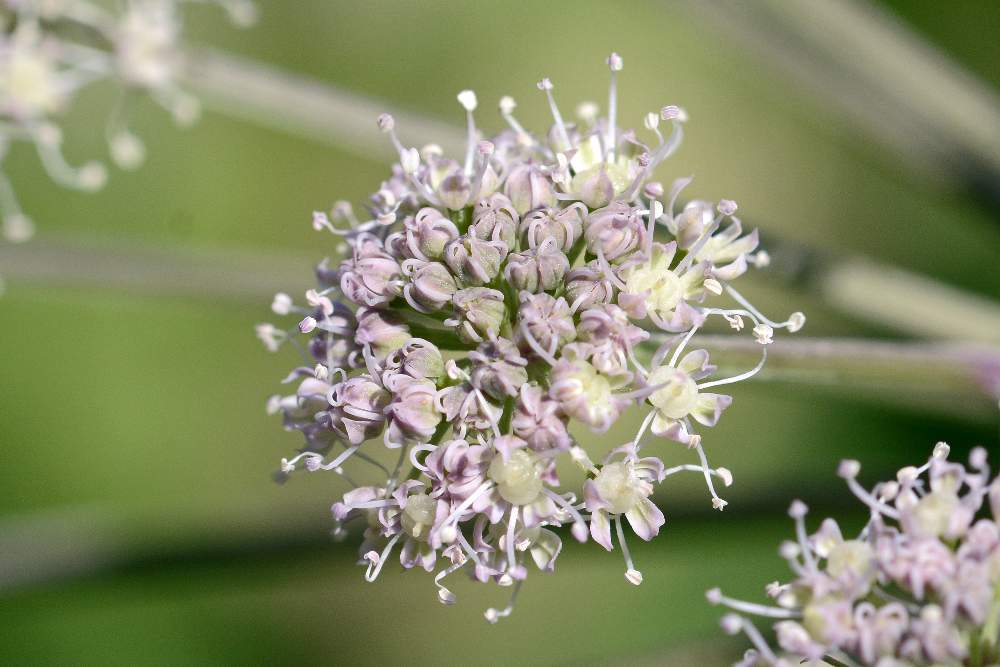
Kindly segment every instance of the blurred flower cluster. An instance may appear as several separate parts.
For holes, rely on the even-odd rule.
[[[746,632],[755,645],[737,665],[861,665],[881,667],[956,666],[983,667],[1000,663],[1000,477],[991,479],[985,449],[973,449],[968,467],[948,461],[949,446],[940,442],[925,465],[900,469],[895,480],[877,484],[870,492],[856,480],[861,466],[855,461],[843,461],[839,473],[856,497],[870,509],[870,518],[856,539],[845,539],[836,521],[826,518],[815,533],[808,536],[805,526],[806,505],[796,500],[789,512],[796,525],[797,540],[784,543],[780,550],[796,577],[788,584],[771,583],[766,589],[775,606],[762,605],[731,599],[715,588],[707,593],[710,602],[728,606],[735,612],[723,618],[723,628],[730,633]],[[774,653],[745,614],[781,619],[774,626],[781,654]],[[991,516],[982,516],[986,504]]]
[[[198,119],[199,101],[178,87],[178,77],[183,66],[181,5],[202,3],[221,5],[235,24],[245,26],[255,21],[255,7],[250,0],[135,0],[107,3],[86,0],[0,0],[0,213],[3,239],[17,243],[29,239],[35,227],[18,203],[13,184],[3,170],[3,162],[14,142],[32,143],[47,173],[57,185],[90,192],[104,187],[108,174],[102,161],[89,161],[78,167],[69,165],[62,152],[63,136],[58,119],[71,108],[78,93],[95,82],[112,80],[117,86],[116,100],[112,103],[104,129],[111,160],[122,169],[136,169],[145,159],[145,144],[128,128],[129,109],[137,95],[146,95],[170,112],[177,123],[185,126]]]
[[[272,351],[288,342],[299,347],[306,362],[287,378],[296,391],[271,398],[270,409],[306,438],[299,455],[281,461],[284,476],[299,468],[334,471],[355,487],[332,507],[339,533],[353,520],[365,526],[361,558],[371,581],[393,556],[405,567],[434,571],[441,602],[455,601],[443,578],[462,569],[477,580],[519,589],[531,565],[550,572],[563,545],[553,528],[569,524],[574,539],[622,549],[629,583],[642,582],[625,542],[624,523],[643,541],[655,537],[665,518],[651,499],[657,485],[679,471],[702,474],[716,509],[726,506],[714,483],[731,484],[729,470],[710,467],[697,428],[714,426],[732,399],[711,389],[748,378],[762,368],[775,329],[799,330],[805,321],[800,312],[779,323],[766,318],[730,286],[751,266],[767,263],[755,231],[744,233],[734,201],[690,201],[677,212],[677,200],[690,179],[678,179],[668,189],[652,179],[653,171],[679,147],[686,113],[674,105],[645,116],[649,142],[617,126],[617,76],[623,61],[613,53],[607,116],[590,103],[580,105],[575,124],[564,119],[547,78],[538,83],[554,122],[545,134],[531,134],[516,120],[514,99],[501,98],[498,109],[509,129],[484,141],[475,123],[476,95],[467,89],[457,96],[466,113],[468,140],[464,157],[451,160],[438,146],[406,147],[397,138],[394,119],[385,113],[376,120],[400,155],[389,177],[367,203],[363,220],[344,201],[314,215],[313,226],[344,240],[344,261],[320,263],[316,271],[319,285],[298,302],[282,292],[275,297],[272,310],[301,320],[291,329],[259,324],[257,334]],[[705,349],[687,350],[690,340],[710,317],[760,343],[760,364],[733,377],[718,377]],[[632,406],[642,406],[641,425],[632,439],[614,448],[571,435],[571,421],[598,433],[605,432]],[[642,449],[648,435],[690,448],[698,462],[670,466]],[[556,467],[560,461],[578,465],[587,474],[582,489],[563,490]],[[350,460],[367,466],[379,479],[374,485],[357,483],[342,467]],[[399,450],[397,465],[383,466],[367,441],[380,437],[386,448]],[[491,623],[511,612],[509,606],[486,611]],[[725,294],[732,307],[708,305]]]

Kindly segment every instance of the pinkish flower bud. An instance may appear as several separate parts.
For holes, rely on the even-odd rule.
[[[426,311],[433,311],[438,310],[449,304],[458,287],[457,281],[446,266],[438,262],[425,262],[415,259],[410,259],[403,263],[403,273],[409,277],[409,283],[403,289],[404,296],[409,303],[419,310]]]
[[[578,308],[586,308],[598,304],[610,302],[614,293],[614,287],[601,269],[598,262],[595,260],[583,266],[570,270],[565,277],[566,288],[565,293],[568,303]]]
[[[591,361],[597,369],[604,373],[628,368],[630,359],[629,352],[649,338],[649,333],[632,324],[627,314],[620,307],[610,304],[600,304],[585,310],[580,317],[580,322],[577,328],[578,337],[581,342],[589,343],[593,349]]]
[[[499,273],[504,260],[508,252],[507,246],[501,241],[485,241],[471,236],[463,236],[448,244],[445,249],[444,256],[445,262],[462,284],[477,286],[491,282]]]
[[[428,455],[425,464],[432,479],[439,481],[445,492],[447,499],[460,502],[469,496],[486,480],[486,473],[494,454],[491,448],[481,445],[471,444],[463,439],[455,439],[444,442]]]
[[[562,413],[557,402],[550,399],[545,391],[535,383],[521,385],[512,422],[514,434],[525,440],[530,448],[539,452],[555,449],[565,451],[571,446],[572,440],[566,428],[566,418]]]
[[[583,229],[583,216],[587,214],[578,203],[562,210],[549,208],[539,209],[531,212],[524,216],[521,222],[520,229],[523,245],[530,248],[535,248],[549,238],[553,238],[558,248],[567,253],[580,237]]]
[[[521,356],[517,347],[512,341],[498,337],[483,343],[474,351],[469,353],[469,358],[472,362],[471,383],[487,395],[499,400],[517,395],[519,389],[528,379],[526,368],[528,361]]]
[[[444,178],[438,186],[436,194],[443,204],[448,208],[454,210],[460,210],[466,206],[472,193],[472,186],[468,178],[460,172],[456,172],[451,174]]]
[[[375,237],[368,235],[358,239],[355,245],[353,257],[341,263],[339,270],[341,290],[347,299],[360,306],[374,306],[387,303],[400,294],[400,267],[397,261],[384,250],[381,242]]]
[[[615,192],[614,184],[608,174],[605,162],[596,168],[593,168],[579,174],[572,179],[572,191],[576,193],[580,200],[591,209],[596,209],[606,206],[611,203],[614,198]]]
[[[407,217],[404,221],[404,229],[400,236],[403,246],[402,252],[404,257],[421,259],[440,260],[443,256],[445,246],[459,236],[459,231],[452,221],[447,218],[438,210],[430,207],[424,207],[411,217]]]
[[[366,375],[349,379],[334,386],[330,392],[329,426],[340,437],[349,444],[356,445],[378,435],[385,424],[385,408],[389,405],[391,396],[384,388],[370,377]]]
[[[385,437],[386,443],[390,446],[399,446],[412,442],[425,442],[430,439],[443,416],[437,409],[435,399],[437,391],[434,382],[424,379],[416,379],[408,375],[396,374],[389,377],[386,381],[386,388],[392,393],[392,403],[385,409],[391,420]]]
[[[444,375],[444,361],[441,351],[433,344],[422,339],[413,338],[398,350],[387,357],[386,367],[391,370],[398,370],[414,378],[420,379],[425,378],[435,380]]]
[[[502,293],[496,290],[480,287],[474,287],[460,290],[452,297],[456,316],[445,321],[445,325],[457,327],[459,338],[467,343],[478,343],[499,332],[505,316],[505,306]]]
[[[517,253],[512,253],[509,257],[504,272],[505,279],[518,291],[543,292],[552,290],[562,283],[564,277],[569,268],[569,260],[557,247],[555,239],[550,238],[536,248]]]
[[[501,241],[510,249],[514,248],[519,217],[517,212],[508,198],[500,193],[496,193],[488,198],[480,200],[475,206],[473,212],[472,223],[469,232],[477,238],[489,241]]]
[[[571,342],[576,338],[576,332],[569,306],[563,296],[557,299],[546,293],[534,294],[521,292],[518,319],[520,325],[515,331],[515,340],[525,353],[538,355],[525,337],[531,335],[536,344],[549,354],[555,355],[564,344]]]
[[[357,314],[358,325],[354,339],[359,346],[369,346],[376,358],[380,361],[384,360],[387,355],[404,345],[410,338],[409,330],[398,315],[387,311],[365,308],[360,308]]]
[[[480,400],[480,394],[469,382],[447,387],[439,391],[438,398],[439,406],[447,421],[451,423],[456,427],[463,427],[477,431],[490,432],[492,424],[498,423],[503,410],[501,406],[494,405],[488,399]]]
[[[584,234],[588,250],[595,255],[602,253],[607,261],[612,262],[621,259],[638,248],[645,237],[645,228],[643,222],[636,209],[623,202],[619,201],[591,213],[586,221]]]
[[[504,192],[513,205],[516,211],[521,215],[540,207],[555,207],[557,202],[551,180],[536,166],[532,164],[519,164],[513,168],[507,178]]]

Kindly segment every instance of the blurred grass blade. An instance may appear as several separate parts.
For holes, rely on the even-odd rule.
[[[859,259],[854,259],[833,263],[819,284],[824,298],[828,304],[846,313],[902,331],[920,334],[925,337],[941,339],[959,339],[1000,345],[1000,306],[988,299],[969,293],[917,274]]]
[[[874,139],[898,152],[904,165],[957,181],[988,197],[993,203],[1000,201],[1000,97],[986,85],[885,11],[863,0],[832,0],[809,2],[723,0],[712,3],[688,1],[690,9],[793,78],[801,87],[812,92],[821,102],[852,119]]]
[[[753,379],[829,387],[836,391],[897,405],[919,405],[928,409],[975,419],[995,421],[998,415],[997,400],[1000,396],[1000,347],[968,344],[918,343],[856,339],[811,338],[784,334],[768,347],[768,358],[764,369]],[[738,338],[722,335],[700,335],[692,338],[691,349],[702,347],[708,349],[723,375],[744,371],[757,363],[761,353],[761,347],[749,336]],[[664,336],[658,333],[652,340],[659,342]]]
[[[401,138],[418,146],[437,142],[447,153],[460,154],[464,148],[464,134],[454,126],[411,112],[390,107],[379,100],[343,90],[329,84],[260,63],[206,48],[189,56],[185,74],[185,84],[192,89],[209,109],[308,139],[325,143],[366,159],[384,159],[396,156],[391,144],[377,128],[376,119],[382,112],[391,112],[396,118],[396,125]]]

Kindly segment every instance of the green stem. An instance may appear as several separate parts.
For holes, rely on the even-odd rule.
[[[824,656],[822,660],[826,663],[834,667],[851,667],[843,662],[831,656]]]

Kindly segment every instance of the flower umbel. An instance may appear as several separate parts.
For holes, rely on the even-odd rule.
[[[955,666],[982,667],[1000,662],[1000,477],[991,478],[984,448],[972,451],[968,467],[948,461],[949,447],[940,442],[925,465],[900,469],[895,480],[880,483],[868,491],[856,480],[861,468],[857,461],[842,461],[839,472],[855,496],[869,508],[869,520],[856,538],[846,540],[835,520],[825,519],[814,534],[808,535],[805,527],[806,505],[794,501],[789,512],[795,523],[797,540],[784,543],[780,550],[796,577],[787,584],[771,583],[766,591],[775,602],[773,606],[733,600],[716,588],[706,594],[710,602],[730,607],[734,611],[722,620],[726,632],[745,632],[755,645],[738,664],[788,666],[806,662],[892,667]],[[775,627],[780,653],[768,646],[747,616],[779,619]]]
[[[333,508],[338,528],[359,518],[366,527],[361,555],[371,581],[397,549],[402,567],[439,568],[434,580],[442,603],[456,601],[442,580],[461,570],[477,581],[514,587],[509,605],[485,612],[490,623],[507,616],[531,565],[548,573],[562,549],[557,528],[568,525],[574,538],[622,550],[629,583],[643,582],[626,543],[625,526],[645,541],[657,535],[666,520],[652,499],[659,484],[680,471],[703,474],[715,509],[726,505],[714,486],[733,482],[729,470],[710,466],[697,428],[713,426],[732,399],[706,390],[748,378],[761,369],[775,330],[801,328],[801,313],[777,323],[763,316],[728,284],[755,262],[756,234],[744,235],[731,200],[675,215],[676,200],[690,179],[678,179],[668,193],[651,175],[679,146],[685,114],[671,105],[646,119],[651,142],[618,128],[616,78],[623,60],[612,54],[608,115],[600,118],[593,105],[582,105],[579,122],[569,123],[558,109],[551,80],[539,82],[554,121],[546,133],[530,134],[514,117],[514,99],[503,97],[498,107],[509,129],[485,141],[474,123],[478,100],[470,90],[457,95],[466,115],[469,142],[464,156],[449,159],[437,146],[406,147],[396,137],[394,118],[384,113],[376,122],[398,151],[399,161],[367,204],[367,219],[359,219],[345,201],[313,216],[313,226],[346,241],[347,253],[339,263],[324,260],[316,271],[320,284],[299,303],[283,292],[275,297],[272,310],[299,323],[285,329],[260,324],[258,334],[270,350],[295,343],[305,360],[285,381],[299,384],[294,395],[273,398],[269,406],[283,415],[286,428],[303,432],[305,444],[299,455],[282,461],[282,472],[330,470],[352,487]],[[762,347],[760,364],[733,377],[717,377],[706,350],[687,350],[694,334],[711,319],[739,330],[748,318]],[[612,449],[571,435],[572,420],[603,433],[635,406],[642,406],[641,426],[632,440]],[[559,461],[572,461],[587,474],[582,488],[566,489],[555,472]],[[661,459],[684,451],[672,441],[688,446],[696,460],[667,467]],[[383,465],[378,438],[400,457],[394,466]],[[709,305],[710,300],[725,295],[736,305]],[[668,138],[659,130],[660,119],[670,125]],[[364,481],[364,464],[376,479]],[[657,453],[645,451],[655,436]]]

